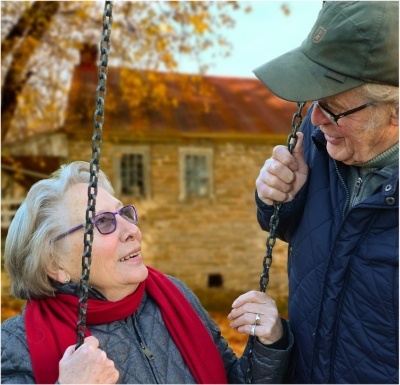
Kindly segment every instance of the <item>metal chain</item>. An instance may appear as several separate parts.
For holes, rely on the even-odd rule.
[[[272,262],[272,251],[276,241],[276,230],[279,223],[279,211],[282,205],[282,202],[274,202],[274,211],[270,219],[270,231],[266,242],[267,250],[263,260],[263,271],[260,277],[260,291],[264,293],[269,282],[269,272]],[[302,117],[301,112],[306,103],[303,102],[297,103],[298,107],[298,111],[293,115],[292,122],[292,132],[288,135],[287,144],[289,152],[292,153],[297,143],[298,138],[297,136],[297,132],[302,123]],[[255,336],[249,336],[249,341],[248,364],[245,382],[248,384],[252,383],[252,356],[255,340]]]
[[[104,121],[104,102],[106,95],[106,83],[108,71],[108,55],[110,48],[110,40],[112,21],[112,11],[113,1],[106,1],[103,14],[103,26],[102,35],[100,43],[100,59],[98,67],[98,86],[96,90],[96,109],[94,115],[94,132],[92,138],[92,158],[90,164],[90,179],[88,187],[88,203],[86,211],[86,222],[84,236],[84,248],[82,256],[82,274],[80,280],[80,297],[78,305],[78,315],[76,349],[80,347],[84,341],[84,336],[86,329],[86,319],[89,284],[89,278],[91,262],[91,255],[92,251],[95,208],[97,193],[98,174],[100,170],[100,150],[102,142],[102,128]]]

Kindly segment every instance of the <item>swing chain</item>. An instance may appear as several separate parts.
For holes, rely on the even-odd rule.
[[[306,103],[304,102],[300,102],[302,103],[297,103],[298,107],[298,111],[293,115],[292,122],[292,128],[293,126],[292,132],[288,135],[287,145],[290,153],[292,154],[292,152],[297,143],[298,139],[297,136],[297,132],[300,127],[302,123],[302,110],[304,107]],[[297,122],[295,121],[298,120]]]
[[[279,223],[279,211],[282,205],[282,202],[274,202],[274,210],[273,214],[270,219],[270,231],[266,241],[267,251],[263,260],[263,266],[264,270],[260,277],[260,291],[265,292],[267,286],[269,282],[269,270],[272,263],[272,250],[275,245],[276,241],[276,236],[275,232]],[[287,141],[287,146],[290,153],[292,153],[297,143],[298,138],[297,136],[297,132],[302,123],[302,117],[301,113],[305,103],[298,103],[298,111],[293,115],[292,122],[292,131],[289,135]]]
[[[276,230],[279,223],[279,211],[283,203],[274,201],[274,211],[270,219],[270,231],[266,242],[267,250],[263,260],[263,271],[260,277],[260,291],[264,293],[269,282],[269,272],[272,262],[272,251],[276,241]],[[297,132],[302,123],[302,117],[301,112],[306,103],[302,102],[297,104],[298,106],[298,111],[293,115],[292,122],[292,131],[289,135],[287,141],[287,148],[291,154],[298,141]],[[255,340],[255,336],[249,336],[249,341],[248,364],[245,381],[248,385],[252,383],[252,356]]]
[[[90,164],[90,179],[88,187],[88,203],[86,211],[86,222],[84,236],[84,248],[82,256],[82,274],[80,280],[80,298],[78,304],[78,313],[76,349],[80,347],[84,342],[86,327],[86,319],[89,284],[89,278],[91,262],[91,255],[92,251],[95,208],[97,193],[98,174],[100,170],[100,150],[102,142],[102,128],[104,121],[104,102],[106,95],[106,84],[108,69],[108,55],[110,48],[110,40],[112,20],[112,6],[113,0],[106,1],[103,14],[103,26],[102,35],[100,43],[100,59],[98,67],[98,86],[96,90],[96,109],[94,115],[94,132],[92,138],[92,158]]]

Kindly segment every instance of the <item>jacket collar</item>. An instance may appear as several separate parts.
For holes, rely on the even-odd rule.
[[[323,133],[318,126],[317,126],[313,132],[311,137],[315,145],[319,151],[326,149],[326,144],[327,142]]]

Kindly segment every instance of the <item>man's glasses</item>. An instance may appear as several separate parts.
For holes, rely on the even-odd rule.
[[[116,229],[117,224],[115,216],[117,214],[129,222],[136,225],[138,222],[138,216],[136,208],[132,205],[128,205],[123,207],[119,210],[115,212],[104,212],[97,214],[94,218],[94,224],[99,232],[102,234],[108,234],[113,233]],[[86,221],[85,221],[62,234],[56,237],[53,241],[57,241],[62,238],[82,228],[86,225]]]
[[[342,113],[337,115],[333,113],[318,101],[313,102],[320,108],[322,112],[330,121],[330,122],[336,126],[338,126],[338,121],[339,119],[354,113],[363,109],[373,104],[372,102],[365,104],[361,106]]]

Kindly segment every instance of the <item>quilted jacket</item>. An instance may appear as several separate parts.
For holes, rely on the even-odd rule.
[[[295,340],[287,383],[398,383],[399,350],[398,329],[398,282],[398,248],[399,244],[398,207],[398,172],[387,173],[385,169],[374,171],[386,176],[384,183],[368,198],[346,211],[349,199],[346,183],[346,165],[333,160],[326,151],[326,142],[320,129],[310,123],[311,108],[303,124],[304,140],[303,149],[309,169],[308,180],[292,202],[282,204],[276,234],[281,239],[288,242],[289,321]],[[259,223],[264,230],[269,230],[269,222],[273,208],[264,204],[256,195]]]
[[[195,380],[184,361],[182,356],[166,329],[159,309],[155,302],[145,292],[142,302],[137,311],[127,319],[107,324],[92,326],[88,327],[92,335],[99,339],[100,347],[115,364],[120,374],[118,383],[132,384],[137,383],[195,383]],[[35,382],[26,339],[23,315],[19,315],[6,321],[2,325],[2,360],[1,375],[2,383],[26,384]],[[206,326],[218,348],[223,359],[229,383],[243,383],[247,367],[247,346],[243,355],[239,360],[221,335],[219,328],[202,307],[195,295],[179,280],[169,277],[183,293],[192,305]],[[253,378],[256,383],[280,383],[288,366],[290,350],[293,344],[293,337],[289,329],[289,347],[285,350],[275,350],[269,348],[257,341],[254,345],[253,358]],[[68,294],[74,294],[78,288],[77,284],[65,285]],[[91,296],[96,295],[91,292]]]

